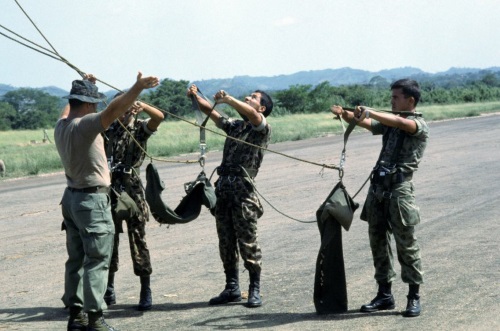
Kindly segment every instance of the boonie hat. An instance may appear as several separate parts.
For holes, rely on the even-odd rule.
[[[98,92],[98,89],[96,85],[87,80],[74,80],[72,83],[72,87],[69,95],[62,98],[69,99],[77,99],[89,103],[98,103],[106,100],[106,96],[103,94]]]

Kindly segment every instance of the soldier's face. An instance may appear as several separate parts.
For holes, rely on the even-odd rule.
[[[401,88],[397,88],[392,90],[391,101],[392,111],[410,111],[414,109],[414,98],[412,97],[406,97],[403,93]]]
[[[255,92],[245,98],[245,102],[255,109],[259,112],[264,111],[265,109],[265,107],[260,105],[261,101],[261,94],[257,92]]]

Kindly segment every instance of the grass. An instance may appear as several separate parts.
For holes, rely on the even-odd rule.
[[[0,131],[0,159],[4,160],[7,169],[6,174],[2,179],[22,177],[62,171],[62,166],[53,141],[53,129],[46,130],[48,140],[42,130]],[[287,141],[294,141],[323,136],[329,134],[342,132],[342,127],[339,121],[333,120],[333,114],[325,112],[318,114],[304,114],[280,116],[271,116],[268,120],[273,128],[272,143]],[[166,158],[191,153],[199,153],[199,128],[183,121],[169,121],[162,124],[157,133],[148,141],[148,155],[157,158]],[[439,106],[426,106],[418,107],[418,111],[424,113],[426,121],[431,121],[476,116],[486,113],[498,112],[500,108],[500,102],[489,102]],[[225,138],[223,132],[215,127],[213,123],[209,121],[206,134],[207,152],[222,149]],[[190,157],[191,161],[197,157]]]

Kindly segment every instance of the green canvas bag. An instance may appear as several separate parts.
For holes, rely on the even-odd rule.
[[[134,216],[140,213],[139,209],[137,205],[127,192],[123,191],[124,192],[119,193],[113,190],[116,196],[116,200],[115,215],[116,219],[119,221],[126,219],[129,219]]]

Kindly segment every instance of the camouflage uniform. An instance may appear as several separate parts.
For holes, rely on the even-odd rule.
[[[237,269],[238,263],[238,248],[244,263],[245,268],[252,272],[260,273],[262,256],[260,247],[257,241],[257,219],[263,215],[263,208],[252,185],[252,179],[256,176],[263,159],[263,150],[231,139],[226,139],[221,166],[217,169],[219,177],[215,184],[217,200],[215,211],[216,224],[219,241],[220,256],[225,270]],[[262,131],[256,131],[250,123],[245,121],[222,118],[218,125],[227,135],[261,147],[267,147],[270,140],[271,132],[271,126],[267,123]],[[245,168],[251,179],[240,168]]]
[[[134,272],[138,276],[147,276],[152,273],[152,269],[149,252],[145,238],[145,227],[146,223],[149,219],[149,213],[147,204],[145,200],[142,182],[139,176],[139,171],[145,157],[145,153],[141,150],[133,140],[131,134],[139,144],[146,150],[148,138],[154,133],[147,129],[147,120],[135,120],[127,126],[128,134],[118,122],[114,122],[106,132],[109,141],[106,141],[106,150],[112,169],[111,186],[115,191],[120,192],[126,191],[135,202],[140,210],[139,214],[129,219],[125,219],[127,226],[130,248]],[[119,264],[119,255],[118,251],[119,243],[119,232],[123,233],[122,222],[124,220],[118,219],[113,211],[113,217],[116,229],[113,253],[110,266],[110,272],[117,272]],[[115,206],[116,202],[116,197],[112,193],[112,205]]]
[[[374,135],[383,134],[384,145],[378,162],[372,173],[372,181],[361,216],[369,225],[369,236],[375,270],[375,279],[380,283],[391,283],[395,278],[393,255],[390,247],[391,233],[395,238],[398,260],[401,266],[401,275],[403,282],[411,284],[423,284],[423,275],[421,263],[420,249],[415,234],[415,227],[420,221],[419,209],[415,203],[414,185],[411,179],[414,171],[416,171],[423,155],[429,135],[429,129],[425,121],[420,117],[409,116],[408,119],[413,119],[417,125],[417,132],[412,135],[396,128],[388,127],[372,119],[372,131]],[[400,149],[395,161],[394,151]],[[398,143],[400,135],[404,135],[403,140]]]

